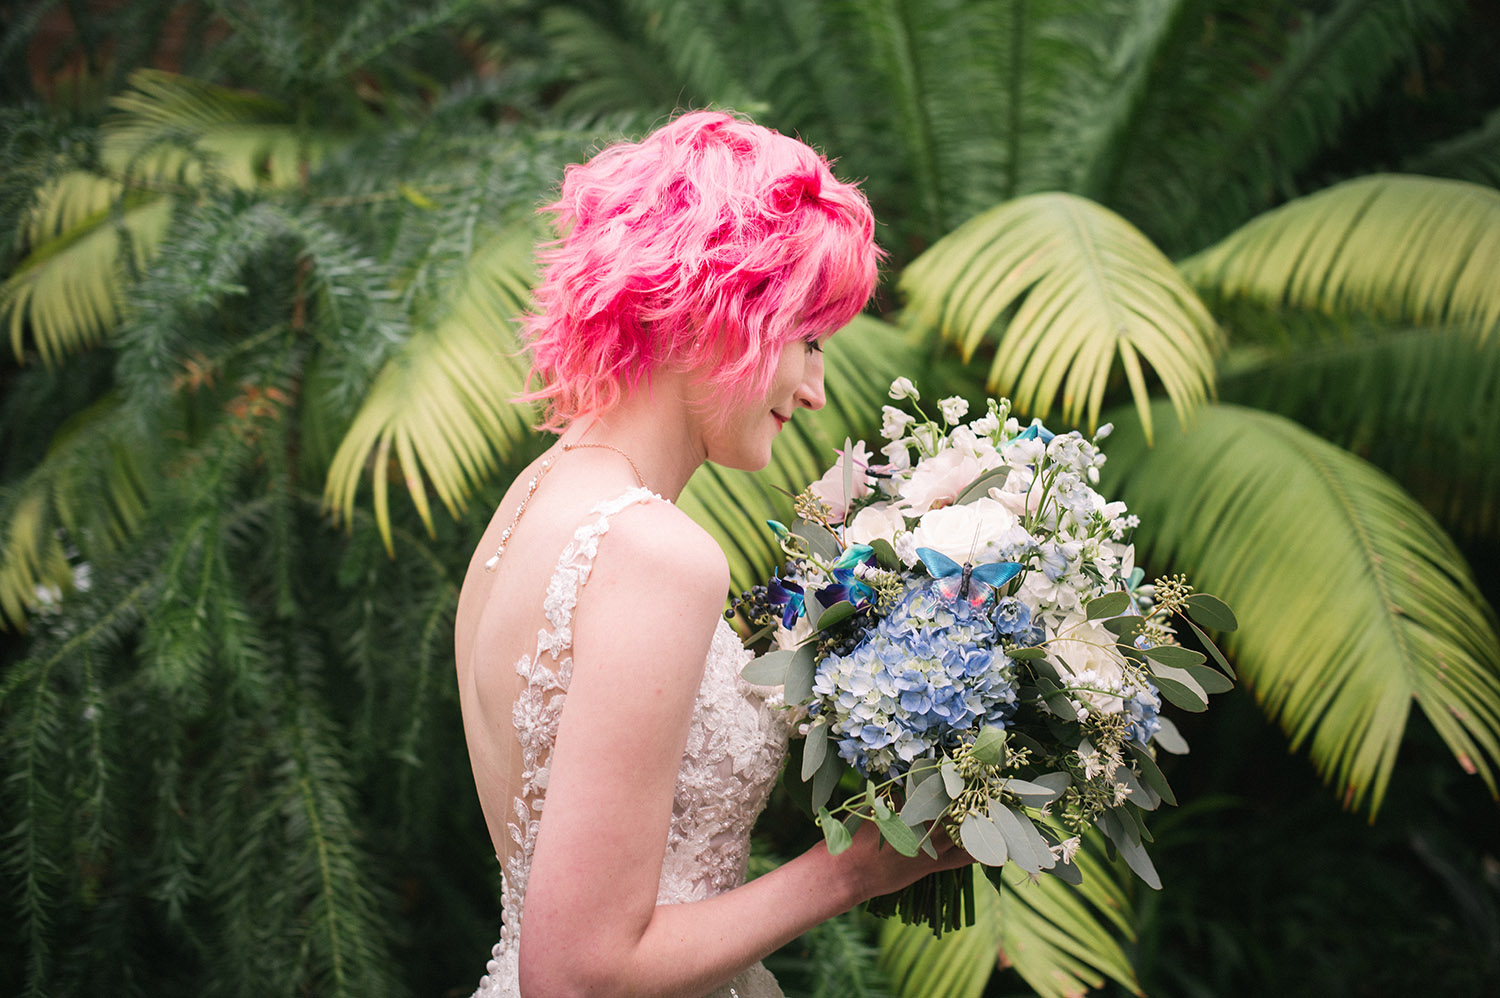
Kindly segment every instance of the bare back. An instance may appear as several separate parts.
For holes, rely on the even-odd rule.
[[[484,569],[544,459],[558,452],[555,447],[516,477],[479,542],[465,574],[455,622],[455,649],[460,701],[471,764],[490,837],[502,862],[515,846],[506,831],[513,802],[521,786],[523,766],[519,744],[513,734],[513,708],[527,681],[515,669],[519,660],[536,653],[538,633],[548,626],[544,611],[547,588],[564,548],[597,502],[617,496],[636,484],[628,474],[611,476],[607,461],[570,459],[559,463],[543,476],[493,573]]]

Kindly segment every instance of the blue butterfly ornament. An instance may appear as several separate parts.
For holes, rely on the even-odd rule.
[[[976,565],[965,563],[961,565],[945,555],[931,548],[918,547],[917,554],[925,568],[934,580],[934,586],[943,597],[950,601],[965,600],[975,607],[981,606],[988,601],[994,589],[1010,581],[1022,571],[1022,565],[1014,562],[998,562]]]

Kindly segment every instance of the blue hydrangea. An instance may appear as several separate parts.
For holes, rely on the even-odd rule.
[[[827,656],[818,666],[814,684],[814,714],[833,716],[831,735],[837,742],[839,755],[863,774],[905,771],[915,759],[935,756],[941,748],[955,746],[961,733],[987,725],[1004,726],[1016,707],[1015,666],[995,644],[994,627],[985,609],[946,599],[928,583],[913,586],[850,654]]]
[[[1147,680],[1144,690],[1135,689],[1124,701],[1123,709],[1130,722],[1127,729],[1128,737],[1143,746],[1147,746],[1162,725],[1158,717],[1161,702],[1157,688]]]

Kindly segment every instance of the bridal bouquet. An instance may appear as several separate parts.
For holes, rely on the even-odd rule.
[[[800,772],[830,850],[846,849],[859,822],[874,821],[888,845],[908,855],[935,851],[930,839],[940,829],[988,868],[1013,863],[1033,876],[1046,873],[1079,883],[1073,856],[1091,825],[1152,888],[1161,886],[1146,850],[1142,812],[1176,801],[1155,760],[1156,751],[1184,752],[1187,744],[1160,710],[1164,700],[1192,712],[1206,709],[1208,695],[1230,689],[1232,669],[1202,629],[1231,630],[1237,625],[1228,607],[1174,575],[1144,586],[1128,538],[1138,519],[1094,491],[1108,424],[1088,439],[1077,432],[1054,434],[1036,421],[1022,428],[1001,399],[969,423],[962,398],[942,399],[937,420],[923,413],[916,387],[902,377],[889,393],[916,413],[885,405],[881,461],[861,442],[847,442],[833,468],[796,498],[794,526],[771,522],[787,560],[776,576],[737,599],[735,608],[773,633],[779,648],[746,667],[747,680],[785,687],[787,703],[807,710]],[[921,880],[900,894],[871,901],[871,910],[942,930],[973,922],[971,867]],[[832,797],[852,768],[864,787],[839,803]],[[1190,631],[1219,667],[1177,641],[1179,631]]]

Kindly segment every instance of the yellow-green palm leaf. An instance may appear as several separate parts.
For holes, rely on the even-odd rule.
[[[1307,742],[1313,762],[1350,807],[1369,799],[1372,814],[1381,802],[1414,700],[1462,764],[1496,791],[1495,766],[1500,759],[1500,646],[1491,615],[1457,549],[1428,513],[1383,472],[1282,417],[1227,405],[1202,409],[1190,432],[1175,431],[1151,449],[1123,410],[1119,430],[1110,443],[1107,490],[1125,500],[1143,524],[1137,539],[1146,563],[1187,573],[1195,587],[1222,596],[1239,616],[1240,629],[1224,641],[1264,710],[1289,733],[1294,749]]]
[[[432,322],[417,327],[409,340],[381,370],[332,459],[324,491],[324,501],[338,519],[350,515],[361,480],[372,466],[375,518],[388,549],[391,545],[388,487],[391,452],[395,452],[401,475],[422,518],[432,528],[427,482],[452,514],[462,509],[474,486],[495,471],[497,458],[504,461],[530,430],[534,410],[510,401],[524,386],[528,366],[513,331],[513,321],[525,305],[531,276],[532,230],[522,227],[501,232],[476,249],[455,281],[450,309]]]
[[[1375,175],[1355,179],[1293,201],[1250,222],[1214,246],[1182,263],[1185,274],[1204,291],[1228,298],[1242,297],[1273,305],[1283,304],[1331,312],[1358,312],[1412,324],[1456,326],[1489,336],[1500,320],[1500,191],[1464,181],[1402,175]]]
[[[1212,318],[1171,262],[1138,229],[1097,203],[1067,193],[1043,193],[1006,202],[971,219],[927,250],[904,271],[899,284],[908,301],[906,321],[956,344],[967,361],[989,335],[997,340],[986,385],[1011,397],[1022,411],[1045,416],[1060,395],[1064,421],[1095,424],[1116,362],[1122,367],[1144,426],[1152,428],[1144,364],[1155,372],[1182,419],[1211,392],[1219,335]]]
[[[1119,940],[1133,938],[1131,902],[1118,882],[1119,873],[1085,847],[1074,856],[1084,881],[1076,888],[1046,874],[1033,884],[1025,872],[1008,866],[1000,872],[1006,887],[998,893],[984,876],[976,877],[976,924],[938,939],[925,927],[904,925],[893,919],[884,926],[881,940],[882,962],[903,998],[980,998],[999,959],[1013,968],[1043,998],[1069,998],[1103,986],[1107,977],[1136,992],[1140,991],[1135,971]]]
[[[155,196],[122,211],[101,210],[37,247],[0,286],[0,320],[7,328],[15,356],[25,360],[25,331],[29,328],[37,353],[45,364],[53,364],[65,354],[92,346],[119,321],[122,303],[122,287],[127,260],[138,269],[153,256],[171,218],[172,200]]]

